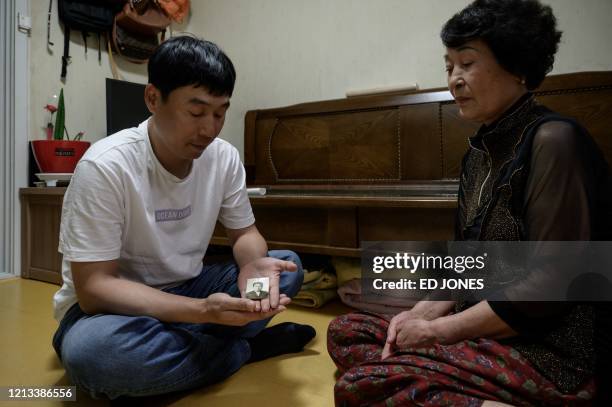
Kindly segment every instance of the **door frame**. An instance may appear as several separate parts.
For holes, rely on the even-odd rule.
[[[29,16],[29,0],[3,0],[0,5],[0,21],[2,28],[0,34],[0,121],[0,195],[0,270],[16,276],[20,275],[21,263],[21,210],[19,200],[19,188],[26,187],[28,182],[28,176],[29,104],[30,93],[29,84],[29,32],[18,31],[17,16]]]

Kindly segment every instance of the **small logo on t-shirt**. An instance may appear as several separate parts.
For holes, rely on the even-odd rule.
[[[190,205],[182,209],[163,209],[155,211],[155,218],[156,222],[177,221],[186,218],[190,216],[192,212],[192,206]]]

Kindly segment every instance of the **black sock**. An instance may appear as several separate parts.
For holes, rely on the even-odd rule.
[[[251,356],[248,363],[254,362],[287,353],[293,353],[302,351],[304,347],[316,334],[315,329],[311,326],[294,323],[286,322],[265,329],[253,338],[247,338],[251,349]]]

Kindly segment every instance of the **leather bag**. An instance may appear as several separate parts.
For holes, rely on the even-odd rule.
[[[160,42],[158,34],[145,34],[129,32],[118,24],[116,22],[113,26],[112,35],[112,45],[115,52],[131,62],[136,63],[145,63],[155,50]],[[162,40],[163,42],[165,32],[162,30]]]
[[[116,15],[115,23],[126,31],[130,33],[146,35],[156,35],[166,29],[171,23],[170,19],[158,5],[156,1],[152,0],[129,0],[124,6],[122,11]]]

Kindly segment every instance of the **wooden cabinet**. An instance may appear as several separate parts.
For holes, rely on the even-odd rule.
[[[314,194],[284,195],[277,191],[266,196],[250,198],[258,228],[266,239],[270,249],[291,249],[299,252],[354,257],[360,257],[360,240],[450,240],[453,236],[453,220],[457,199],[453,196],[407,196],[405,191],[396,190],[391,197],[382,198],[368,191],[359,193],[352,190],[350,194],[329,194],[322,196]],[[24,188],[19,191],[22,204],[22,277],[62,284],[61,269],[62,256],[58,251],[59,231],[63,198],[66,188]],[[229,245],[224,229],[218,224],[210,243],[217,245]]]
[[[309,253],[348,257],[357,257],[361,256],[360,241],[391,240],[453,240],[454,216],[457,204],[456,196],[451,193],[425,196],[422,191],[416,191],[412,196],[407,189],[387,189],[379,191],[357,188],[319,191],[305,190],[287,192],[279,188],[270,190],[267,196],[251,196],[250,200],[258,228],[266,240],[270,249],[289,249],[301,253]],[[228,245],[229,241],[222,226],[218,223],[210,243],[221,245]],[[448,183],[446,192],[456,192],[456,184]]]
[[[57,284],[62,284],[61,271],[62,256],[58,251],[59,231],[63,198],[66,188],[56,187],[48,188],[20,188],[20,195],[22,219],[21,225],[22,243],[22,267],[21,271],[22,277],[40,280]]]

